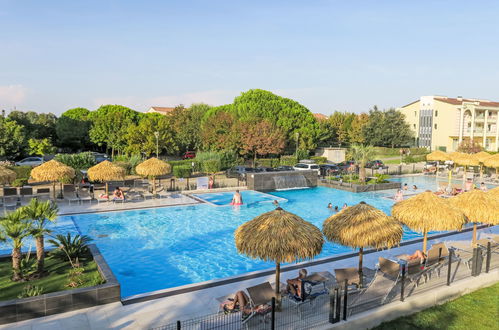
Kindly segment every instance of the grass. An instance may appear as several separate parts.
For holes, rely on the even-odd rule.
[[[499,283],[490,287],[481,289],[439,306],[432,307],[409,316],[396,319],[392,321],[383,323],[374,329],[379,330],[398,329],[396,330],[413,329],[472,329],[476,330],[483,329],[499,329]]]
[[[73,289],[67,286],[69,281],[68,277],[68,273],[71,268],[69,262],[59,260],[49,255],[45,260],[45,268],[48,274],[42,278],[25,282],[15,282],[11,281],[11,259],[6,259],[0,260],[0,300],[16,299],[26,285],[38,286],[43,288],[43,293],[47,293]],[[86,287],[100,284],[101,277],[97,269],[96,263],[88,257],[80,260],[85,270],[82,276],[83,284],[79,287]]]

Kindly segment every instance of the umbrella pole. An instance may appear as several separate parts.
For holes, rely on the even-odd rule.
[[[156,188],[155,179],[154,175],[152,179],[153,183],[153,190],[154,198],[156,198]]]
[[[107,199],[109,199],[108,186],[108,182],[106,182],[105,185],[105,194],[107,197]]]
[[[53,198],[55,202],[57,198],[56,197],[56,184],[54,180],[53,185]]]
[[[276,275],[275,282],[276,280],[275,286],[275,290],[277,305],[278,307],[276,308],[280,308],[280,300],[281,302],[280,295],[280,263],[278,262],[276,262]]]
[[[423,245],[423,253],[426,254],[427,248],[427,231],[424,232]]]
[[[477,224],[475,221],[473,224],[473,234],[472,243],[473,247],[476,247],[477,235]]]
[[[360,247],[359,252],[359,264],[358,268],[359,280],[359,287],[362,288],[363,286],[363,251],[363,247]]]

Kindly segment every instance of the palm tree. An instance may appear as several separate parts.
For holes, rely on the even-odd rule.
[[[12,249],[12,255],[13,281],[18,281],[22,279],[22,276],[20,268],[21,258],[22,258],[21,249],[23,245],[23,240],[31,234],[31,226],[29,222],[25,221],[20,210],[17,210],[4,216],[0,221],[0,237],[6,238],[6,237],[10,238]]]
[[[366,176],[366,172],[365,167],[367,163],[373,158],[375,154],[375,150],[372,146],[358,145],[352,145],[350,150],[351,156],[355,162],[359,165],[359,181],[365,184]]]
[[[52,232],[46,228],[47,221],[54,222],[56,221],[58,209],[56,204],[50,201],[42,202],[35,198],[33,198],[27,206],[21,208],[21,212],[24,218],[24,219],[32,221],[31,235],[35,238],[36,242],[37,266],[37,274],[42,275],[44,268],[44,260],[45,256],[44,247],[44,235]]]

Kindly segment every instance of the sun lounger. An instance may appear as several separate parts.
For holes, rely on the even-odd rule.
[[[17,188],[13,187],[3,187],[3,195],[4,197],[13,196],[18,196]]]
[[[314,273],[306,277],[301,280],[301,294],[300,298],[295,295],[289,294],[289,300],[296,308],[298,312],[300,319],[302,319],[302,313],[301,306],[307,303],[311,305],[316,298],[322,295],[330,293],[326,286],[326,282],[328,281],[328,278],[317,273]]]
[[[6,196],[5,198],[4,196],[3,203],[4,211],[7,212],[7,209],[16,209],[18,205],[18,197],[16,196]]]
[[[87,190],[80,189],[78,194],[78,198],[79,196],[81,202],[88,201],[91,203],[93,199],[93,198],[89,191]]]
[[[33,188],[31,187],[24,187],[20,188],[20,195],[23,200],[26,199],[30,198],[29,199],[34,197],[33,190]]]
[[[379,299],[381,304],[385,301],[392,290],[400,279],[400,273],[401,265],[394,261],[380,257],[379,259],[378,268],[373,279],[366,288],[362,289],[359,293],[349,304],[350,307],[349,314],[353,312],[354,307],[370,303],[377,302]]]
[[[67,200],[69,205],[71,205],[71,202],[75,202],[80,203],[80,199],[76,193],[77,192],[65,192],[64,195],[64,200]]]
[[[251,312],[249,315],[242,315],[242,324],[248,328],[248,323],[250,319],[256,315],[262,315],[265,321],[266,314],[271,311],[269,308],[265,309],[265,308],[260,311],[256,310],[260,306],[265,306],[270,307],[271,302],[273,297],[275,297],[275,292],[269,282],[263,283],[246,289],[249,295]]]

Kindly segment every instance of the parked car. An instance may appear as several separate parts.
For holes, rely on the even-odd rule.
[[[37,166],[42,164],[43,162],[43,158],[41,157],[29,157],[22,159],[22,160],[15,163],[16,166]]]
[[[182,158],[183,160],[188,159],[194,159],[196,157],[196,153],[193,151],[186,151],[182,156]]]
[[[355,165],[355,162],[351,160],[347,161],[346,161],[338,163],[337,165],[341,170],[342,171],[346,172],[352,165]]]
[[[321,176],[338,175],[340,174],[341,170],[336,164],[323,164],[319,166],[320,168],[320,174]]]
[[[248,173],[252,173],[259,172],[259,170],[251,167],[241,166],[236,166],[231,168],[226,171],[226,176],[229,178],[245,178],[247,172]]]
[[[294,170],[300,171],[307,170],[316,170],[319,176],[319,165],[317,164],[299,163],[293,166]]]
[[[366,166],[365,166],[366,168],[381,169],[385,168],[385,167],[384,163],[380,160],[375,160],[367,162]]]
[[[279,166],[274,169],[277,171],[294,171],[294,168],[291,166]]]

